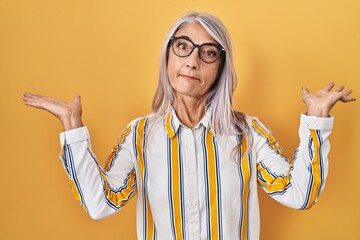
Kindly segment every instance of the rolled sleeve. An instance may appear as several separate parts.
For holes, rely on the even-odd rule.
[[[331,130],[333,127],[334,117],[332,116],[326,118],[322,117],[310,116],[303,114],[301,114],[300,122],[300,126],[305,127],[309,129],[314,129]]]
[[[67,131],[61,132],[60,135],[60,143],[62,146],[66,144],[70,144],[74,143],[79,142],[90,139],[90,134],[89,136],[88,128],[85,126],[78,128]]]

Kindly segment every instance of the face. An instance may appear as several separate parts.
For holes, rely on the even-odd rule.
[[[171,85],[174,90],[176,98],[183,96],[190,97],[198,99],[206,95],[215,81],[221,62],[221,58],[214,62],[209,64],[201,60],[198,54],[199,48],[195,48],[189,56],[185,57],[180,57],[174,54],[174,53],[170,45],[168,61],[168,77]],[[207,32],[201,25],[195,23],[191,24],[186,24],[179,29],[174,36],[179,37],[183,36],[189,39],[196,44],[213,43],[218,44]]]

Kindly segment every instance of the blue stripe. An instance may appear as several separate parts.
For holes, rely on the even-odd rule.
[[[148,187],[147,185],[148,181],[148,177],[147,158],[147,153],[146,155],[147,147],[147,141],[145,141],[145,137],[148,125],[148,119],[146,119],[144,123],[143,134],[142,138],[143,150],[142,155],[143,153],[144,169],[144,188],[143,188],[145,200],[144,203],[144,208],[146,212],[147,210],[146,200],[148,199]],[[154,225],[154,231],[153,240],[155,237],[155,224],[153,221]],[[151,217],[152,219],[152,216]],[[147,218],[146,219],[147,221]]]
[[[137,137],[137,131],[138,125],[138,121],[134,124],[133,139],[133,147],[134,151],[135,159],[138,159],[138,155],[136,143]]]
[[[319,156],[320,172],[321,179],[317,195],[318,198],[320,193],[323,187],[324,181],[324,165],[322,153],[321,148],[322,150],[323,139],[322,139],[320,130],[317,130],[316,132],[319,142]]]
[[[243,223],[244,209],[242,197],[244,186],[244,181],[243,176],[241,170],[242,152],[242,148],[240,148],[239,152],[238,171],[239,175],[240,191],[240,208],[239,225],[239,229],[238,231],[239,235],[239,239],[241,239],[242,238],[241,231]],[[240,144],[241,143],[240,136],[237,136],[238,144]]]
[[[310,173],[310,175],[307,190],[306,197],[304,203],[300,209],[305,209],[309,202],[310,198],[311,191],[314,179],[313,176],[313,168],[311,163],[308,168],[308,170]],[[313,159],[312,146],[313,140],[311,136],[311,134],[309,138],[308,148],[309,156],[312,161]]]
[[[116,161],[117,157],[118,157],[118,153],[122,150],[121,145],[125,142],[126,138],[130,135],[131,131],[131,129],[124,137],[123,141],[118,144],[117,146],[118,150],[114,153],[114,157],[110,160],[110,163],[107,170],[106,170],[107,172],[110,171],[110,170],[113,166]],[[127,129],[126,129],[121,133],[123,134]],[[118,138],[117,142],[119,140]]]
[[[99,165],[98,161],[97,161],[95,156],[89,148],[88,146],[87,151],[97,166],[100,171],[105,175],[106,175],[104,171],[100,165]]]
[[[65,150],[68,149],[68,155],[69,159],[70,169],[72,176],[73,179],[78,192],[80,196],[80,201],[86,210],[88,213],[88,211],[85,200],[84,196],[81,189],[80,184],[78,180],[74,163],[73,156],[72,152],[71,147],[70,145],[65,145]]]
[[[274,178],[276,178],[281,177],[279,176],[275,173],[272,172],[269,167],[266,166],[264,162],[260,161],[262,162],[259,163],[266,172]],[[283,176],[282,178],[284,178]]]
[[[270,196],[281,195],[285,194],[290,187],[292,186],[291,182],[288,182],[284,189],[282,190],[280,190],[272,192],[268,192],[268,193]]]
[[[250,184],[252,168],[251,162],[252,158],[251,154],[248,154],[249,173],[249,180],[247,184],[248,186],[247,204],[247,209],[246,213],[247,219],[246,234],[247,234],[246,238],[249,239],[249,226],[250,224],[249,225],[250,220],[249,211],[250,207],[248,206],[251,204],[249,200],[250,194],[250,189],[251,191]]]
[[[279,155],[281,156],[279,157],[286,159],[286,161],[288,161],[287,157],[283,155],[271,145],[269,138],[264,136],[259,132],[256,130],[254,126],[250,127],[262,138],[265,139],[266,142],[269,148],[273,150],[273,151]],[[257,122],[258,126],[265,132],[270,135],[272,135],[267,131]],[[281,147],[276,144],[279,148],[280,150],[280,148]]]
[[[208,160],[206,152],[206,128],[204,128],[202,136],[202,143],[204,159],[204,174],[205,192],[205,200],[206,218],[206,222],[207,238],[209,239],[211,238],[210,221],[210,211],[209,206],[210,208],[209,197],[209,192],[208,173],[208,167],[207,162]]]
[[[218,148],[217,146],[215,137],[213,135],[212,139],[215,152],[216,167],[216,171],[217,189],[218,207],[218,211],[219,227],[218,225],[219,233],[219,239],[221,240],[223,239],[223,235],[222,216],[222,207],[221,188],[221,181],[220,168],[219,155]]]

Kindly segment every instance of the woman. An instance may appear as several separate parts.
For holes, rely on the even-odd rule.
[[[348,102],[356,100],[341,86],[334,89],[333,82],[314,94],[303,88],[302,97],[307,109],[306,114],[302,114],[299,128],[300,142],[293,161],[288,160],[270,133],[257,119],[235,111],[232,107],[232,95],[236,85],[236,77],[232,63],[232,50],[227,31],[218,19],[208,14],[193,12],[182,16],[169,31],[162,50],[159,83],[153,102],[153,114],[131,122],[120,136],[104,167],[100,167],[91,149],[89,133],[81,120],[82,111],[79,95],[70,103],[33,94],[24,94],[24,100],[27,105],[46,110],[55,115],[62,123],[65,131],[61,135],[62,153],[61,158],[68,174],[74,195],[93,219],[100,219],[115,213],[125,205],[131,197],[137,194],[137,239],[259,239],[259,207],[256,187],[260,185],[270,196],[287,206],[299,209],[308,209],[315,203],[324,186],[328,168],[327,158],[329,150],[328,137],[332,129],[333,119],[328,113],[337,101]]]

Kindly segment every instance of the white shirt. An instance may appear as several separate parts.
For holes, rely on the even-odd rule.
[[[253,145],[246,155],[247,145],[243,140],[241,153],[232,158],[232,151],[239,142],[236,136],[218,136],[212,131],[210,118],[208,114],[192,130],[181,124],[174,111],[171,111],[149,129],[150,116],[132,121],[120,136],[104,167],[100,167],[92,151],[88,129],[84,127],[60,133],[62,149],[61,159],[68,174],[74,195],[93,219],[101,219],[118,211],[137,193],[137,238],[166,240],[175,239],[222,239],[226,240],[245,239],[259,239],[260,225],[257,186],[261,187],[272,197],[286,206],[298,209],[307,209],[313,206],[324,186],[328,170],[328,162],[327,158],[330,147],[328,139],[333,123],[333,118],[321,118],[301,115],[299,131],[300,144],[294,155],[294,160],[289,162],[274,138],[258,119],[247,116],[253,138]]]

